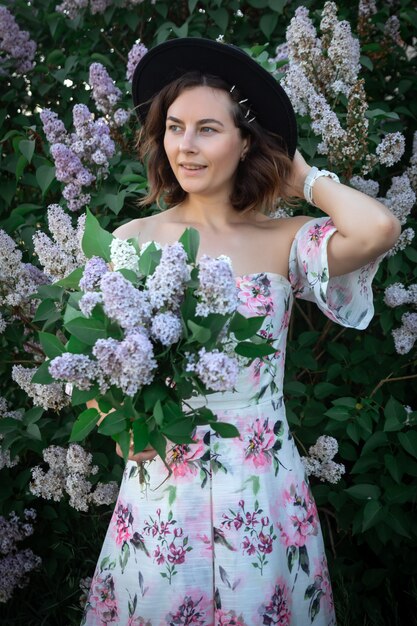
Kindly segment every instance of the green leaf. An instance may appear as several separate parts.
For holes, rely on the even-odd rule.
[[[240,342],[235,348],[235,352],[240,355],[251,358],[252,357],[258,357],[270,355],[276,353],[277,349],[270,345],[265,343],[260,344],[256,344],[249,342]]]
[[[208,13],[215,23],[219,27],[221,34],[225,33],[228,25],[229,17],[228,11],[224,8],[220,8],[215,10],[209,10]]]
[[[139,261],[139,270],[144,276],[148,276],[152,274],[159,263],[161,257],[162,251],[157,249],[155,243],[153,242],[149,244],[141,255]]]
[[[243,341],[252,337],[260,330],[265,319],[265,316],[258,316],[246,318],[246,317],[237,312],[233,316],[229,328],[230,332],[233,332],[235,336],[238,341]]]
[[[225,438],[239,437],[240,435],[239,430],[232,424],[225,422],[211,422],[210,425],[212,429],[222,437]]]
[[[196,263],[197,255],[200,242],[200,236],[198,230],[190,227],[185,230],[181,236],[178,241],[182,244],[187,254],[189,264],[190,263]]]
[[[85,230],[82,240],[82,248],[86,256],[89,258],[96,256],[103,258],[109,262],[110,260],[110,247],[111,243],[114,238],[113,235],[101,227],[98,221],[88,208],[86,214]]]
[[[344,421],[348,420],[351,416],[351,414],[349,410],[345,407],[341,406],[335,406],[325,412],[324,414],[332,419],[336,421]]]
[[[51,184],[55,178],[56,171],[54,166],[45,165],[41,165],[41,166],[37,168],[35,176],[44,197]]]
[[[188,5],[189,13],[191,14],[193,13],[198,2],[198,0],[188,0]]]
[[[40,441],[42,440],[42,437],[41,432],[38,425],[34,423],[32,423],[27,426],[26,433],[30,438]]]
[[[67,343],[65,347],[66,351],[75,354],[82,354],[89,353],[90,347],[89,345],[81,341],[74,336],[71,336]]]
[[[384,409],[385,420],[384,429],[385,432],[392,432],[401,430],[406,419],[406,412],[404,406],[399,402],[391,395]]]
[[[145,410],[148,412],[152,410],[158,400],[163,401],[167,397],[168,393],[166,386],[160,383],[154,382],[149,386],[146,386],[142,391],[141,397],[143,397]]]
[[[410,430],[407,432],[397,434],[398,439],[403,449],[411,455],[417,458],[417,431]]]
[[[106,338],[107,334],[104,324],[99,320],[92,318],[87,318],[78,317],[65,323],[65,327],[71,334],[84,343],[90,346],[94,345],[97,340],[101,338]]]
[[[89,408],[81,413],[76,420],[73,426],[69,442],[79,441],[83,440],[94,428],[97,422],[100,417],[100,414],[98,410],[94,408]]]
[[[164,414],[160,399],[159,401],[159,398],[155,404],[153,411],[153,414],[155,421],[158,426],[162,426],[164,419]]]
[[[86,403],[87,401],[96,399],[99,394],[99,390],[97,385],[87,390],[81,390],[74,386],[72,393],[71,402],[71,406],[78,406]]]
[[[374,67],[372,60],[367,56],[363,55],[361,55],[359,60],[361,65],[364,67],[365,67],[371,71],[373,71],[373,67]]]
[[[376,500],[372,500],[367,502],[365,506],[363,511],[363,515],[362,532],[364,532],[377,524],[381,517],[382,508],[383,508],[380,502]]]
[[[22,420],[25,425],[29,425],[30,424],[38,421],[42,415],[43,415],[44,411],[43,407],[33,407],[33,408],[26,411]]]
[[[134,449],[135,454],[140,452],[144,450],[147,446],[149,442],[149,436],[148,427],[145,421],[141,420],[133,421],[132,427],[133,431]]]
[[[127,430],[128,423],[125,416],[123,410],[113,411],[108,414],[100,424],[98,428],[98,432],[103,435],[115,435]]]
[[[261,17],[259,22],[259,26],[261,30],[265,36],[268,41],[278,22],[278,15],[275,13],[267,13]]]
[[[118,215],[122,209],[124,205],[125,199],[127,194],[127,190],[123,190],[116,194],[105,194],[104,201],[105,205],[109,207],[112,212],[116,215]]]
[[[369,109],[365,112],[365,116],[369,119],[377,118],[378,117],[390,119],[394,120],[398,120],[399,118],[398,114],[394,112],[385,111],[385,110],[378,108],[374,108],[376,109]]]
[[[28,163],[30,163],[32,159],[35,149],[35,144],[36,144],[35,140],[22,140],[19,144],[19,149],[22,154],[26,159]]]
[[[352,486],[344,490],[347,493],[354,498],[367,500],[370,499],[376,500],[380,497],[381,489],[376,485],[363,483]]]
[[[55,305],[55,301],[48,299],[40,303],[33,318],[33,322],[38,322],[42,321],[47,320],[55,321],[60,318],[60,314]]]
[[[321,382],[314,385],[314,396],[318,399],[323,399],[335,393],[338,388],[337,386],[331,383],[327,382]]]
[[[25,169],[28,162],[27,162],[26,158],[22,154],[18,159],[15,168],[15,172],[16,180],[18,181],[22,175],[24,170]]]
[[[188,342],[196,341],[201,344],[203,344],[210,340],[211,336],[211,332],[210,329],[197,324],[191,320],[187,320],[187,325],[189,329],[192,333],[191,337],[189,337]]]
[[[300,382],[296,381],[290,381],[285,383],[285,393],[294,396],[301,396],[306,395],[306,385]]]
[[[64,346],[58,338],[54,335],[50,333],[43,332],[39,332],[38,334],[41,345],[46,355],[50,360],[62,354],[66,351]]]
[[[69,275],[53,284],[70,289],[79,289],[79,282],[83,274],[84,268],[80,267],[72,271]]]
[[[385,454],[384,457],[384,464],[387,469],[394,480],[399,484],[401,484],[403,473],[398,463],[396,458],[391,454]]]
[[[159,430],[155,430],[149,433],[149,442],[151,445],[157,452],[162,459],[165,459],[166,453],[166,446],[167,442],[165,437],[161,433]]]
[[[49,371],[50,360],[47,360],[39,366],[37,370],[33,376],[31,380],[32,383],[43,384],[49,384],[57,382],[50,374]]]
[[[117,442],[122,450],[124,461],[126,462],[128,458],[130,450],[130,433],[126,430],[112,436],[113,440]]]
[[[190,436],[194,428],[193,420],[187,417],[180,419],[171,422],[163,428],[163,434],[165,435],[173,441],[176,440],[170,438],[177,436],[183,437]]]
[[[280,14],[282,14],[283,11],[285,6],[286,5],[288,0],[268,0],[268,4],[269,8],[276,12]]]

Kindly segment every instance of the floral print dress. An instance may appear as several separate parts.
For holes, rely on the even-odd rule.
[[[327,242],[336,229],[328,217],[308,221],[297,233],[290,252],[289,279],[269,271],[237,277],[241,313],[247,316],[266,315],[261,333],[274,338],[276,353],[262,361],[256,360],[241,374],[236,390],[193,399],[192,406],[207,404],[222,420],[235,424],[240,432],[240,438],[222,439],[207,427],[198,427],[193,445],[172,445],[167,460],[173,469],[170,476],[159,457],[145,463],[147,480],[143,486],[139,485],[137,463],[127,462],[118,498],[94,574],[82,622],[82,626],[102,626],[110,624],[125,626],[250,626],[269,625],[296,626],[331,626],[336,624],[331,587],[317,510],[300,457],[287,423],[282,390],[287,330],[294,296],[316,302],[326,316],[342,325],[360,329],[366,328],[373,315],[371,283],[380,259],[350,274],[329,279],[327,256]]]

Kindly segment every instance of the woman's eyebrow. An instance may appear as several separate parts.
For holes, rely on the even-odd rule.
[[[198,119],[197,124],[201,125],[202,124],[215,123],[223,127],[224,125],[222,122],[213,118],[205,118],[200,120],[199,121]],[[178,123],[183,123],[183,121],[173,116],[167,116],[167,121],[169,120]]]

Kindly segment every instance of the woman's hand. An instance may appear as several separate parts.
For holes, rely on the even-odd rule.
[[[128,460],[140,463],[151,460],[157,456],[156,450],[150,447],[146,448],[141,452],[133,455],[133,441],[130,446],[129,457],[128,455]],[[123,458],[123,454],[119,444],[116,444],[116,451],[117,455]]]
[[[307,163],[298,150],[296,150],[292,163],[292,169],[290,177],[287,184],[287,192],[289,196],[304,198],[304,182],[311,168]]]

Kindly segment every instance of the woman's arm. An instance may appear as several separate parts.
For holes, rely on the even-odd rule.
[[[328,256],[330,276],[342,275],[359,268],[390,249],[398,239],[401,232],[401,226],[399,221],[388,208],[378,201],[357,190],[334,181],[328,177],[322,176],[314,182],[313,193],[314,202],[322,211],[330,216],[338,231],[330,238],[328,246]],[[304,181],[311,168],[297,150],[293,162],[293,175],[291,183],[293,194],[298,197],[304,197]]]
[[[144,449],[146,450],[136,454],[129,453],[128,460],[134,461],[138,463],[151,460],[158,454],[154,449],[149,447]],[[98,404],[96,400],[90,400],[86,402],[87,408],[94,408],[98,410],[101,416],[96,424],[99,425],[108,414],[100,411]],[[123,458],[123,454],[119,445],[120,444],[116,444],[116,451],[117,455]],[[131,449],[133,449],[133,442],[131,445]],[[115,410],[116,409],[112,409],[109,413]]]

